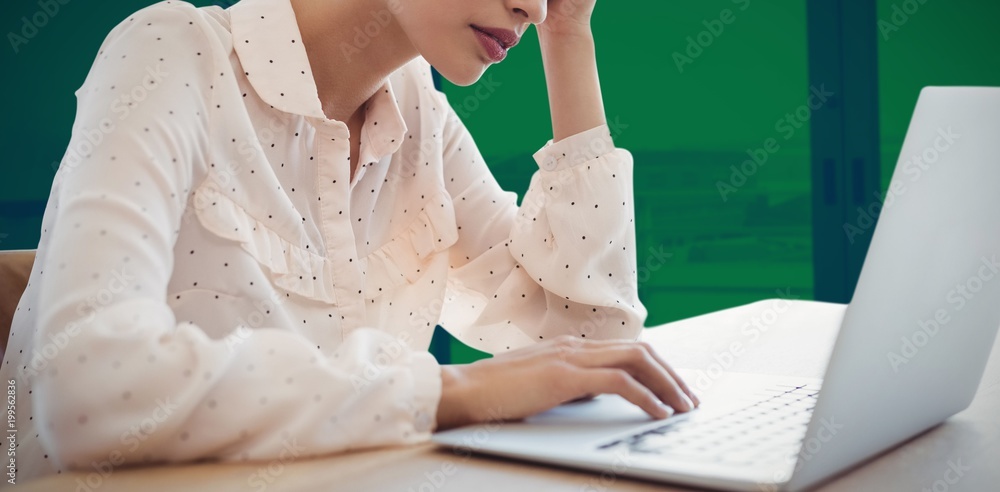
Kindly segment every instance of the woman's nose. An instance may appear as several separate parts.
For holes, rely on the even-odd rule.
[[[540,24],[545,20],[547,13],[547,6],[548,0],[508,0],[509,8],[524,21],[534,24]]]

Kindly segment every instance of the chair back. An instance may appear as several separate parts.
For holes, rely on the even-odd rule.
[[[29,279],[35,258],[35,250],[12,250],[10,251],[0,251],[0,356],[4,354],[10,334],[12,319]]]

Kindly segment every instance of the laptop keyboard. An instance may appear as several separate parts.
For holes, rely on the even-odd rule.
[[[813,410],[819,390],[819,384],[801,385],[778,385],[765,389],[756,403],[727,414],[704,420],[685,419],[683,414],[670,418],[661,426],[601,445],[598,449],[608,449],[623,446],[633,453],[659,456],[665,459],[751,466],[793,460],[798,452]]]

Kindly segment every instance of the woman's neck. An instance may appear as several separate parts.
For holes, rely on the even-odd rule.
[[[359,116],[358,110],[383,84],[390,74],[417,56],[417,52],[393,16],[391,8],[400,8],[400,0],[290,0],[293,8],[312,70],[323,111],[328,118],[346,122]]]

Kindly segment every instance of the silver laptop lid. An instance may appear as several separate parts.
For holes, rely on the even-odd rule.
[[[789,486],[792,490],[806,487],[931,427],[968,406],[978,386],[1000,322],[1000,189],[1000,88],[966,87],[927,87],[920,94],[852,300],[849,305],[824,378],[824,384]],[[865,224],[845,223],[845,234],[856,233]],[[880,200],[873,196],[876,210]]]

